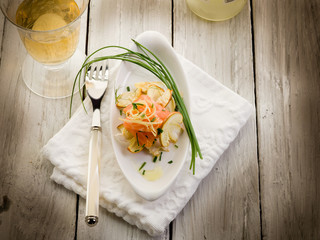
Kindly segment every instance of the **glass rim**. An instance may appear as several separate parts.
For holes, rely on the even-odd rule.
[[[29,29],[30,28],[21,27],[23,26],[19,25],[14,21],[7,15],[6,10],[5,12],[2,5],[0,5],[0,7],[1,11],[4,15],[6,19],[7,19],[14,25],[19,29],[27,32],[36,33],[52,33],[60,31],[69,26],[72,25],[80,19],[85,11],[87,10],[90,0],[84,0],[85,6],[81,11],[78,17],[74,19],[74,20],[70,22],[66,25],[56,29],[42,31]]]

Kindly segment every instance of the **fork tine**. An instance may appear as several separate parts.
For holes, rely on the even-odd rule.
[[[104,79],[109,79],[109,67],[108,62],[106,62],[104,74],[103,75]]]
[[[102,74],[103,70],[103,66],[101,65],[99,65],[98,69],[97,67],[98,73],[98,78],[99,80],[103,80]]]
[[[103,81],[108,80],[108,61],[103,61],[98,63],[94,63],[89,67],[88,71],[88,75],[87,75],[89,80],[99,80]]]
[[[107,80],[108,78],[107,79],[108,75],[108,61],[106,60],[100,63],[101,65],[100,69],[99,70],[99,79],[103,81]]]
[[[88,77],[90,80],[97,78],[96,77],[96,73],[97,63],[94,63],[90,65],[90,71]]]

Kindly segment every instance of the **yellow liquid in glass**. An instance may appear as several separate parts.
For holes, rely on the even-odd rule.
[[[16,13],[16,23],[23,27],[34,31],[19,31],[22,40],[27,50],[32,57],[40,63],[49,64],[49,65],[62,63],[72,56],[78,45],[80,26],[77,22],[68,26],[67,25],[74,20],[81,14],[78,6],[74,0],[24,0],[20,5]]]
[[[195,14],[205,19],[213,21],[221,21],[229,19],[233,17],[239,13],[247,2],[247,0],[186,0],[189,7]]]

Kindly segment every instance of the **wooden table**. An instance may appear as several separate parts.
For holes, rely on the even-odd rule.
[[[157,30],[167,37],[177,51],[253,104],[256,110],[236,139],[222,156],[211,172],[203,181],[190,201],[159,239],[320,239],[320,88],[320,0],[298,0],[251,0],[237,17],[225,22],[210,22],[199,18],[189,10],[184,0],[92,0],[88,10],[87,21],[83,21],[82,36],[79,48],[89,53],[101,46],[115,44],[129,46],[131,38],[146,30]],[[40,150],[47,142],[68,120],[68,108],[70,99],[52,100],[39,97],[29,91],[20,77],[20,68],[26,53],[14,27],[0,15],[0,40],[1,46],[0,87],[0,239],[153,239],[147,234],[100,207],[100,224],[94,228],[86,227],[84,221],[85,200],[49,179],[53,165],[39,157]]]

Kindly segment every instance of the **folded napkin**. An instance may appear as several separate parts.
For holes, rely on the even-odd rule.
[[[111,140],[108,108],[114,95],[113,88],[116,67],[111,67],[111,77],[107,93],[102,102],[101,115],[103,132],[102,137],[102,149],[100,185],[100,205],[129,223],[148,232],[152,236],[160,235],[183,208],[195,192],[200,182],[211,170],[221,155],[235,138],[241,128],[246,122],[253,111],[252,105],[238,95],[227,88],[189,61],[180,56],[179,58],[186,74],[188,83],[191,90],[191,111],[190,115],[204,159],[196,159],[196,172],[195,176],[189,169],[191,150],[188,155],[182,170],[171,187],[165,194],[155,201],[149,201],[145,200],[135,193],[123,175],[116,161],[115,155],[112,149]],[[51,179],[83,197],[86,198],[86,185],[88,154],[92,109],[90,101],[86,98],[85,103],[88,114],[86,114],[81,105],[66,125],[45,145],[42,151],[43,156],[53,164],[54,168]]]

